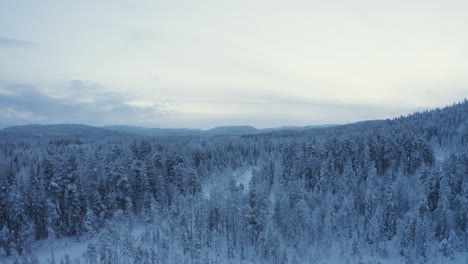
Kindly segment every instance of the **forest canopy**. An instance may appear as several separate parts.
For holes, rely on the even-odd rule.
[[[427,263],[436,256],[449,260],[458,252],[466,254],[468,246],[468,100],[448,107],[416,113],[391,120],[369,121],[340,126],[313,128],[302,131],[281,130],[262,133],[235,135],[194,135],[153,137],[78,125],[68,125],[7,128],[0,132],[0,257],[34,255],[34,241],[67,237],[81,238],[99,236],[99,242],[89,244],[81,259],[85,263],[205,263],[233,259],[270,263],[295,263],[325,259],[333,252],[338,252],[350,260],[358,261],[366,256],[385,258],[396,254],[402,261]],[[116,232],[125,225],[145,224],[145,235],[138,240],[129,238],[129,232]]]

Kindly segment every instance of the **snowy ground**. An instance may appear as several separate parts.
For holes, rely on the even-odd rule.
[[[82,257],[89,243],[97,241],[98,234],[91,238],[84,238],[79,241],[75,238],[65,238],[54,240],[46,240],[35,242],[33,252],[38,258],[40,264],[49,264],[53,258],[57,264],[61,262],[67,254],[73,263],[85,263]],[[345,255],[340,255],[336,247],[331,247],[330,253],[325,255],[321,252],[310,249],[308,258],[299,263],[339,264],[346,263],[352,264],[356,263],[371,264],[377,263],[384,264],[390,264],[403,263],[403,260],[398,256],[396,252],[389,252],[389,258],[380,258],[376,256],[372,256],[366,255],[355,258]],[[447,263],[460,264],[468,264],[468,252],[462,253],[459,252],[455,254],[453,259],[449,259],[439,256],[429,256],[428,261],[429,264],[443,264]],[[258,261],[252,260],[241,260],[237,258],[227,260],[224,256],[215,256],[214,252],[210,252],[210,258],[220,264],[232,264],[236,263],[245,264],[249,264],[258,263]],[[139,240],[146,229],[144,225],[139,225],[132,229],[131,233],[135,240]],[[9,257],[4,259],[0,259],[0,264],[13,264],[16,258],[22,263],[21,258]],[[288,252],[290,264],[294,254],[292,252]],[[173,256],[169,258],[175,260],[180,258]],[[255,253],[253,251],[247,254],[250,255]]]
[[[80,264],[85,262],[81,258],[86,250],[89,243],[93,243],[97,241],[99,234],[92,237],[83,237],[78,240],[75,238],[64,238],[53,240],[46,240],[38,241],[33,244],[33,254],[37,256],[41,264],[46,264],[50,263],[53,258],[57,264],[68,255],[72,261],[72,263],[76,263],[77,258],[81,260]],[[143,232],[144,232],[145,228],[142,224],[132,229],[132,235],[137,241]],[[14,262],[19,257],[9,257],[4,260],[0,259],[0,264],[10,264]]]
[[[80,241],[70,238],[62,238],[64,239],[50,240],[46,240],[35,242],[33,246],[33,254],[37,256],[41,264],[46,263],[50,263],[51,259],[55,259],[56,263],[60,263],[59,261],[67,255],[73,260],[77,258],[80,258],[86,249],[88,243],[94,239],[91,239]],[[19,257],[9,257],[3,260],[0,260],[0,263],[8,264],[13,263],[15,259],[22,259]]]
[[[214,188],[219,188],[219,186],[223,186],[228,184],[229,180],[233,178],[235,181],[237,186],[242,185],[244,186],[244,191],[247,193],[250,180],[252,177],[252,170],[255,168],[251,166],[239,169],[233,171],[229,170],[219,173],[214,174],[209,177],[209,181],[204,184],[202,190],[205,197],[209,198],[211,193]]]

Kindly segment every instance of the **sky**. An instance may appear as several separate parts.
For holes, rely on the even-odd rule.
[[[375,0],[287,1],[265,0],[175,0],[171,1],[91,0],[70,1],[66,0],[0,0],[0,127],[25,124],[78,123],[101,126],[122,124],[152,127],[171,127],[208,128],[227,125],[251,125],[259,128],[298,125],[340,124],[363,120],[391,118],[417,111],[449,105],[468,97],[468,1],[400,0],[385,1]]]

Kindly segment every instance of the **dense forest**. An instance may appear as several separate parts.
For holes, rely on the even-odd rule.
[[[301,131],[285,130],[240,135],[148,136],[79,125],[31,126],[6,128],[0,134],[0,259],[12,259],[18,263],[40,263],[34,252],[37,241],[71,238],[86,242],[86,250],[80,257],[59,259],[50,258],[50,263],[227,263],[231,260],[240,263],[322,263],[334,258],[344,263],[375,263],[392,258],[398,262],[415,263],[451,262],[459,254],[468,256],[468,100],[451,106],[387,120],[362,122],[346,125],[313,128]],[[139,237],[132,236],[132,230],[140,225],[144,230]]]

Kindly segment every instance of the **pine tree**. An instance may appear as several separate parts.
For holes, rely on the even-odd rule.
[[[7,219],[9,223],[10,234],[10,250],[14,250],[20,254],[22,254],[28,242],[30,242],[34,233],[30,233],[32,228],[32,227],[26,214],[24,202],[24,198],[18,190],[13,190],[9,196],[8,202],[10,206],[9,210],[7,214]]]
[[[79,192],[76,185],[72,182],[72,183],[68,184],[66,188],[65,197],[65,214],[67,226],[67,234],[71,236],[78,236],[81,234],[82,228],[81,226],[82,224],[81,201],[79,196]]]

